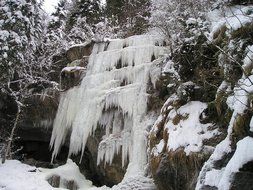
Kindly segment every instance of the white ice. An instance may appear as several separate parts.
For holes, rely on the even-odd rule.
[[[119,39],[106,42],[96,43],[90,56],[86,75],[83,79],[81,85],[73,88],[62,94],[57,114],[55,120],[50,145],[54,148],[53,155],[54,159],[60,150],[61,145],[65,142],[67,134],[70,133],[70,141],[69,156],[80,152],[83,154],[86,143],[88,137],[93,134],[98,125],[106,128],[106,133],[99,145],[97,163],[99,164],[103,161],[106,163],[112,163],[114,155],[119,154],[121,149],[123,166],[129,159],[129,164],[126,176],[133,174],[143,173],[145,165],[147,161],[146,148],[146,129],[148,125],[152,125],[155,120],[145,117],[146,113],[148,95],[146,92],[147,86],[150,81],[154,84],[161,72],[157,65],[157,59],[167,51],[165,47],[162,47],[163,40],[154,36],[147,35],[133,36],[126,39]]]

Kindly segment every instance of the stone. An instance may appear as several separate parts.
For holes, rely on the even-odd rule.
[[[198,175],[201,168],[205,160],[205,156],[196,153],[186,156],[183,150],[179,150],[161,154],[157,157],[151,157],[151,165],[152,175],[157,186],[159,190],[191,190],[195,189],[196,184]]]
[[[233,179],[230,190],[253,190],[253,172],[238,172],[234,175]]]
[[[78,59],[82,59],[84,55],[85,56],[89,56],[91,53],[93,46],[93,42],[88,42],[90,43],[76,45],[69,48],[66,52],[67,57],[70,62],[74,61]]]

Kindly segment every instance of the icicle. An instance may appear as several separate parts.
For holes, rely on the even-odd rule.
[[[165,53],[166,48],[161,47],[164,41],[153,36],[145,35],[142,36],[135,36],[125,39],[112,40],[108,42],[94,44],[93,50],[90,56],[86,75],[83,79],[81,85],[73,88],[62,94],[56,118],[55,119],[50,145],[54,148],[53,154],[53,158],[56,156],[65,140],[66,136],[70,132],[70,137],[69,156],[80,152],[83,154],[87,139],[96,129],[98,125],[105,128],[106,133],[99,145],[98,151],[97,164],[103,161],[106,164],[112,164],[114,155],[121,153],[123,167],[129,161],[132,165],[136,165],[142,170],[146,161],[145,138],[144,134],[146,125],[143,120],[146,113],[147,103],[147,92],[146,94],[147,85],[150,80],[155,83],[160,70],[156,68],[156,64],[153,60],[158,58]]]

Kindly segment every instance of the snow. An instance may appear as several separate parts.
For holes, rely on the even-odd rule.
[[[171,60],[167,61],[167,62],[164,67],[162,73],[166,74],[170,74],[171,76],[179,81],[180,81],[180,77],[178,73],[175,68],[175,63]]]
[[[229,97],[228,96],[227,103],[230,108],[230,109],[234,110],[239,114],[243,114],[246,109],[248,108],[249,104],[249,99],[248,95],[253,93],[253,75],[250,76],[241,78],[238,82],[238,84],[234,89],[234,95],[233,95]]]
[[[248,14],[249,10],[253,10],[253,6],[230,6],[232,7],[227,7],[221,10],[217,9],[216,9],[212,11],[207,14],[207,18],[211,23],[210,31],[211,29],[210,35],[210,39],[213,39],[213,35],[216,33],[224,26],[229,29],[229,32],[237,30],[245,25],[249,23],[252,23],[253,18],[253,14]]]
[[[33,172],[37,169],[36,168],[22,163],[16,160],[7,160],[5,164],[0,164],[0,189],[3,190],[18,190],[22,189],[29,190],[52,190],[55,188],[53,188],[48,184],[49,183],[42,178],[41,178],[38,172]]]
[[[163,44],[163,40],[154,36],[146,35],[141,36],[132,36],[126,39],[111,40],[110,42],[101,42],[94,45],[93,50],[88,63],[86,76],[84,77],[80,86],[73,88],[62,94],[57,114],[55,120],[50,145],[54,148],[52,159],[54,159],[59,151],[61,146],[65,142],[68,131],[71,131],[70,142],[69,155],[80,153],[83,154],[87,139],[97,128],[98,124],[106,129],[106,133],[99,145],[97,163],[99,164],[103,161],[110,164],[115,154],[118,154],[121,148],[122,160],[122,167],[129,158],[129,163],[126,175],[126,179],[130,176],[143,175],[145,166],[147,162],[146,147],[146,128],[153,125],[155,118],[146,116],[147,100],[148,95],[146,92],[149,80],[154,84],[160,74],[157,63],[153,58],[157,59],[165,53],[166,48],[159,46]]]
[[[55,11],[55,7],[56,7],[59,1],[60,0],[45,0],[43,3],[43,9],[48,13],[53,13]]]
[[[253,118],[252,116],[250,123],[250,131],[253,132]]]
[[[85,70],[85,68],[83,67],[78,66],[74,66],[72,67],[64,67],[61,72],[68,72],[80,70],[79,71]]]
[[[66,164],[53,169],[38,168],[24,164],[19,161],[15,160],[7,160],[4,164],[0,164],[0,190],[18,190],[22,189],[29,190],[67,190],[66,181],[75,182],[79,190],[110,190],[108,189],[119,190],[133,189],[144,190],[154,190],[155,188],[154,184],[152,179],[145,177],[141,175],[136,175],[123,180],[120,184],[116,185],[111,188],[105,186],[99,187],[93,186],[91,181],[87,180],[80,172],[78,167],[72,160],[68,159]],[[55,188],[50,185],[47,180],[53,176],[60,176],[60,187]]]
[[[54,169],[49,169],[39,168],[40,172],[41,170],[40,176],[46,180],[53,176],[60,176],[60,188],[66,188],[64,182],[69,181],[75,181],[80,190],[86,190],[92,187],[92,182],[88,180],[86,180],[84,176],[80,173],[78,166],[70,159],[68,159],[66,164],[58,167]]]
[[[253,75],[252,71],[253,67],[253,44],[252,46],[248,46],[246,49],[246,51],[248,51],[246,56],[243,61],[243,66],[242,66],[245,72],[247,72],[249,69],[249,73],[250,71]]]
[[[161,139],[159,143],[152,149],[152,153],[154,156],[158,156],[162,151],[164,147],[165,143],[163,139]]]
[[[233,93],[228,97],[226,102],[229,107],[233,112],[228,126],[226,138],[217,145],[213,153],[203,166],[199,175],[196,190],[201,189],[204,184],[212,184],[219,188],[224,190],[229,189],[229,183],[233,172],[235,172],[244,164],[248,161],[252,160],[252,143],[252,137],[246,137],[242,140],[237,143],[237,147],[236,151],[233,156],[229,161],[227,165],[218,171],[214,167],[216,161],[221,160],[224,156],[232,151],[231,142],[231,137],[233,133],[233,127],[238,118],[245,113],[245,111],[249,109],[250,101],[250,96],[253,92],[253,87],[252,83],[253,79],[253,74],[248,76],[244,72],[242,76],[238,81],[233,90],[232,91]],[[246,56],[244,60],[243,68],[250,68],[249,65],[251,61],[247,58],[251,55],[250,47],[248,47],[248,51]],[[218,91],[223,90],[228,90],[225,88],[230,88],[226,82],[223,82],[220,87]],[[215,182],[214,184],[213,179],[216,179],[220,178],[219,176],[222,176],[220,181]],[[249,127],[252,131],[252,120]]]
[[[217,90],[216,97],[217,98],[220,93],[224,94],[222,93],[228,93],[230,89],[230,85],[227,81],[223,81],[220,85]]]
[[[245,138],[239,141],[238,141],[236,150],[233,156],[230,160],[225,168],[222,176],[220,179],[220,181],[218,187],[219,189],[228,190],[230,186],[230,183],[232,176],[233,173],[238,172],[241,167],[248,162],[249,162],[253,160],[253,138],[251,137],[245,137]]]
[[[223,171],[214,169],[212,170],[207,172],[206,174],[206,178],[205,185],[214,186],[218,186],[219,180],[220,180],[222,176],[222,172]]]
[[[208,128],[213,125],[210,123],[205,124],[201,124],[199,120],[201,113],[207,108],[207,104],[201,102],[195,101],[191,101],[185,105],[176,110],[176,109],[171,110],[167,117],[168,117],[168,122],[166,123],[166,127],[168,130],[168,134],[169,136],[167,145],[169,150],[175,150],[181,147],[183,148],[187,156],[192,152],[198,152],[202,150],[203,144],[203,140],[211,138],[219,133],[217,129],[213,130],[208,130]],[[173,122],[173,121],[177,116],[182,117],[177,123]]]

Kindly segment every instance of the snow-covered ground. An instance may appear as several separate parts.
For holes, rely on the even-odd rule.
[[[24,164],[19,161],[15,160],[7,160],[5,164],[0,164],[0,189],[3,190],[48,190],[61,189],[63,190],[65,186],[67,181],[74,181],[80,190],[85,190],[89,189],[93,187],[91,181],[85,179],[85,177],[81,174],[77,165],[73,161],[69,159],[66,164],[57,168],[53,169],[48,169],[38,168]],[[60,176],[60,188],[53,188],[46,180],[53,176]]]
[[[0,164],[0,190],[66,190],[67,182],[75,184],[78,190],[107,190],[111,189],[116,190],[124,190],[128,189],[143,190],[154,190],[155,188],[152,179],[139,175],[131,177],[124,179],[121,183],[110,188],[106,186],[98,187],[93,186],[91,181],[87,180],[80,172],[78,167],[72,160],[68,159],[66,164],[53,169],[38,168],[24,164],[19,161],[15,160],[7,160],[5,164]],[[52,176],[56,176],[60,179],[59,184],[59,188],[55,188],[50,185],[47,180],[51,178]]]

